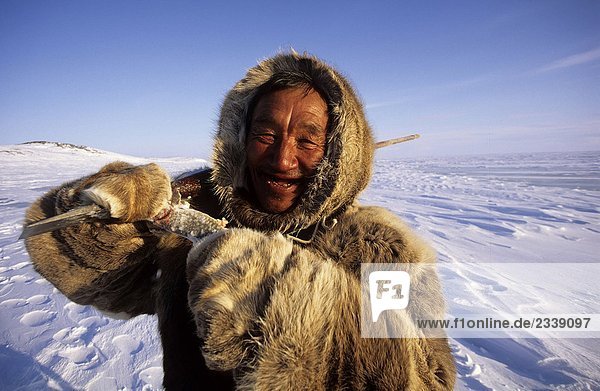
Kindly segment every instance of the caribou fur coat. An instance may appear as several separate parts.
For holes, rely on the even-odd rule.
[[[164,355],[164,384],[167,389],[313,390],[346,389],[419,390],[452,389],[455,381],[454,362],[446,339],[409,338],[387,339],[360,338],[360,267],[361,263],[434,262],[436,254],[393,214],[381,208],[360,206],[355,199],[369,181],[374,148],[372,136],[360,102],[346,79],[331,67],[314,57],[286,52],[257,64],[225,97],[216,135],[212,169],[173,182],[172,186],[189,198],[193,207],[229,220],[231,229],[210,236],[196,245],[174,234],[158,234],[139,218],[145,213],[159,212],[171,190],[165,187],[165,174],[155,165],[136,167],[121,162],[111,163],[95,174],[66,184],[44,195],[27,211],[26,224],[53,216],[90,200],[91,195],[99,192],[137,194],[136,202],[126,205],[118,199],[113,201],[122,208],[114,220],[73,226],[27,239],[26,245],[36,270],[73,301],[122,315],[157,314]],[[261,85],[274,79],[286,86],[306,81],[326,97],[330,117],[326,151],[310,184],[291,211],[275,215],[261,211],[251,197],[245,164],[245,133],[248,111]],[[443,317],[443,301],[436,274],[419,276],[411,294],[429,298],[433,314]]]

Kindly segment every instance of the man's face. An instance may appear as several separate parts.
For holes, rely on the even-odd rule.
[[[259,98],[252,115],[247,141],[247,164],[255,197],[263,210],[272,213],[281,213],[291,208],[305,189],[311,175],[324,155],[328,122],[328,112],[326,103],[317,91],[300,87],[296,87],[270,92]]]

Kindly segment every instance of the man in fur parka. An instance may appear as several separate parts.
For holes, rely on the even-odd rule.
[[[131,317],[141,314],[157,314],[163,350],[164,384],[167,389],[314,390],[346,389],[417,390],[453,389],[456,368],[446,339],[408,338],[382,339],[360,337],[361,263],[433,263],[435,254],[393,214],[381,208],[360,206],[355,199],[369,182],[374,148],[372,135],[360,102],[347,80],[331,67],[312,56],[284,53],[258,63],[225,97],[216,134],[212,169],[172,182],[158,165],[133,166],[122,162],[110,163],[95,174],[66,184],[46,194],[27,211],[27,224],[67,211],[82,204],[97,203],[110,210],[111,220],[76,225],[26,239],[26,246],[37,271],[74,302],[94,306],[105,312]],[[146,222],[168,211],[174,188],[188,198],[192,207],[229,221],[229,229],[210,236],[193,246],[189,240],[173,234],[159,234]],[[436,274],[411,279],[411,294],[429,298],[435,305],[431,312],[443,318],[443,302]],[[399,321],[411,322],[408,315]]]

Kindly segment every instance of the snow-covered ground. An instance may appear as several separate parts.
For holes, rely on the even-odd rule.
[[[570,312],[558,304],[573,303],[572,313],[600,313],[600,274],[590,274],[581,280],[581,274],[563,270],[560,275],[539,274],[540,267],[534,267],[535,273],[520,274],[527,266],[519,267],[518,271],[497,267],[504,263],[541,263],[596,263],[587,270],[596,270],[600,259],[600,152],[578,153],[513,154],[485,156],[469,156],[399,161],[381,161],[376,164],[371,184],[361,198],[364,203],[380,205],[392,210],[433,243],[443,264],[441,276],[450,313],[464,314],[467,307],[475,308],[474,313],[492,313],[499,308],[516,313],[518,306],[536,308],[525,312],[550,314]],[[489,339],[460,339],[451,340],[460,378],[456,388],[481,390],[600,389],[600,339]]]
[[[521,276],[526,282],[506,278],[507,269],[489,267],[484,263],[553,262],[570,263],[599,262],[600,224],[600,152],[585,153],[525,154],[388,161],[377,161],[371,185],[361,196],[362,203],[381,205],[396,213],[434,245],[444,266],[441,275],[450,312],[467,307],[486,308],[514,307],[521,300],[529,307],[552,312],[555,298],[560,296],[577,305],[578,310],[598,313],[598,275],[561,275],[562,287],[545,291],[543,282],[553,276],[533,274]],[[43,193],[64,182],[93,172],[109,161],[124,160],[137,164],[156,161],[173,175],[206,165],[205,160],[184,158],[162,159],[142,159],[89,149],[46,143],[0,147],[0,390],[84,389],[88,390],[159,389],[162,379],[160,343],[155,318],[143,315],[127,322],[106,318],[92,308],[71,303],[33,270],[22,241],[18,240],[26,207]],[[560,389],[587,390],[600,389],[600,339],[566,339],[458,338],[451,340],[459,375],[456,389],[499,390]],[[474,261],[479,267],[464,267]]]

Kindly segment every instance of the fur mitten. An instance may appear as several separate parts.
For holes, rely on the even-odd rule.
[[[111,217],[116,218],[124,222],[132,222],[150,219],[158,215],[168,208],[172,195],[171,185],[169,176],[164,170],[154,163],[138,166],[133,166],[120,162],[116,162],[105,166],[96,174],[79,184],[72,195],[78,197],[82,204],[94,203],[104,207],[110,211]]]
[[[251,349],[250,342],[255,337],[256,325],[267,305],[273,285],[284,270],[292,250],[292,243],[280,234],[266,234],[248,229],[232,229],[209,236],[189,252],[187,274],[190,287],[188,296],[189,306],[194,315],[199,336],[203,339],[202,351],[208,367],[217,370],[228,370],[238,367],[245,359]]]

